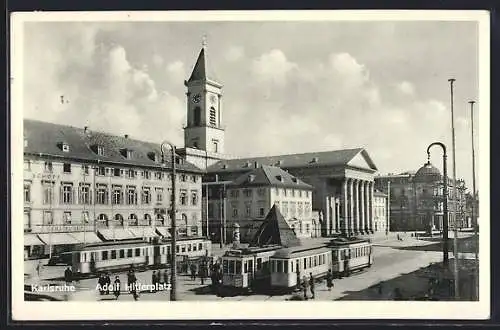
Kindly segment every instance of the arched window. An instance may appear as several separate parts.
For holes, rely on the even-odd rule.
[[[211,126],[215,126],[217,125],[216,112],[215,108],[213,107],[211,107],[210,110],[210,117],[209,121]]]
[[[116,214],[114,218],[115,221],[118,225],[119,226],[123,227],[124,223],[124,220],[122,215],[120,214]]]
[[[178,226],[178,234],[181,235],[186,236],[187,234],[187,222],[188,220],[187,215],[183,213],[181,216],[181,220]]]
[[[194,110],[194,126],[200,126],[201,124],[201,111],[200,107],[196,107]]]
[[[109,227],[109,223],[108,218],[105,214],[99,214],[98,219],[98,223],[101,225],[105,225],[103,226]]]
[[[129,219],[129,225],[136,226],[138,226],[138,219],[136,215],[134,214],[130,214]]]
[[[164,219],[163,215],[158,213],[157,215],[156,213],[156,224],[160,226],[164,226]]]
[[[145,214],[144,218],[146,223],[146,225],[151,226],[152,224],[151,216],[149,214]]]

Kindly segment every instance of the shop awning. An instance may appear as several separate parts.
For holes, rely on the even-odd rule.
[[[72,236],[81,243],[99,243],[103,241],[93,232],[74,232],[69,234]]]
[[[37,235],[35,234],[24,234],[24,246],[30,246],[45,245],[45,243],[39,239]]]
[[[170,238],[171,236],[169,232],[168,233],[168,228],[166,227],[156,227],[156,231],[157,233],[165,238]]]
[[[115,229],[99,229],[99,233],[107,240],[120,240],[133,239],[137,238],[128,230],[123,228]]]
[[[133,228],[129,227],[128,229],[135,237],[140,238],[144,238],[142,237],[149,238],[156,237],[159,235],[157,234],[156,234],[153,228],[149,227],[141,227]]]
[[[47,245],[66,245],[79,244],[80,242],[74,237],[67,233],[52,233],[50,234],[38,234],[38,237]]]

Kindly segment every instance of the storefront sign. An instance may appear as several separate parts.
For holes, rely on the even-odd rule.
[[[52,174],[51,174],[40,173],[36,174],[36,177],[43,180],[55,180],[60,178],[60,175]]]
[[[89,225],[83,226],[85,225],[55,225],[51,226],[42,226],[40,232],[45,233],[49,233],[68,232],[74,232],[91,231],[93,230],[93,226]]]

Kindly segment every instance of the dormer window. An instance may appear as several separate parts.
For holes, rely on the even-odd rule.
[[[70,150],[70,149],[69,145],[65,142],[60,142],[59,141],[58,146],[63,152],[69,152]]]
[[[104,155],[104,150],[103,146],[95,144],[91,146],[92,151],[94,151],[97,155],[102,156]]]
[[[159,158],[157,153],[153,152],[149,152],[148,155],[148,159],[149,157],[152,161],[157,162],[159,161]]]
[[[255,179],[255,175],[252,174],[248,176],[248,182],[253,182]]]
[[[298,179],[296,177],[292,177],[292,180],[293,182],[298,184]]]
[[[133,156],[133,150],[124,148],[125,149],[121,149],[121,152],[123,156],[124,157],[128,159],[131,159]]]
[[[281,175],[277,175],[276,177],[278,181],[283,182],[284,180],[283,176]]]

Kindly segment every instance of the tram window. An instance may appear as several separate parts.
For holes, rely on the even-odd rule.
[[[312,266],[312,257],[309,257],[308,260],[308,268],[311,268]]]
[[[107,260],[108,258],[108,251],[102,251],[102,260]]]
[[[189,253],[192,249],[192,246],[193,245],[189,244],[187,246],[187,250]]]
[[[248,271],[251,273],[253,273],[253,260],[249,260],[248,263]]]
[[[257,258],[257,270],[260,270],[262,267],[262,258]]]
[[[284,262],[284,270],[283,268],[284,273],[288,273],[288,260],[287,260],[285,261]]]
[[[121,249],[119,252],[119,256],[120,258],[124,258],[125,256],[125,250]]]
[[[199,250],[203,250],[203,243],[199,243],[198,246]]]
[[[235,266],[235,261],[233,260],[229,260],[228,273],[230,274],[234,274]]]
[[[186,252],[186,247],[184,244],[181,249],[182,252]]]
[[[303,269],[306,269],[307,267],[306,258],[303,258]]]
[[[111,259],[116,259],[116,250],[112,250],[111,253]]]
[[[168,256],[170,253],[170,247],[168,246],[167,245],[166,249]]]
[[[290,272],[293,273],[294,271],[294,263],[292,259],[290,262]]]
[[[180,251],[180,247],[178,244],[176,247],[176,253],[179,253]]]
[[[136,248],[135,251],[135,256],[140,256],[140,248]]]
[[[223,260],[223,273],[226,273],[227,275],[228,271],[228,260]]]
[[[241,274],[242,266],[242,262],[240,261],[235,261],[235,266],[236,264],[235,270],[235,274]]]
[[[242,269],[244,269],[244,273],[248,273],[248,265],[246,261],[244,261],[243,266],[244,264],[244,268]]]
[[[129,258],[133,256],[132,249],[128,249],[127,252],[127,257],[129,257]]]
[[[193,251],[197,251],[197,245],[195,244],[193,244]]]

